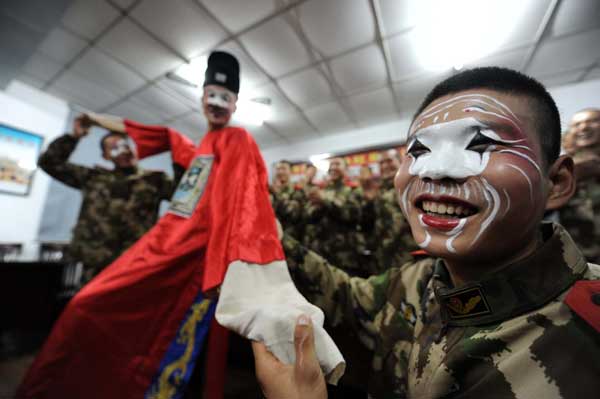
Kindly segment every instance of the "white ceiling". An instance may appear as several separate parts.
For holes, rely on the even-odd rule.
[[[227,49],[239,58],[242,70],[242,89],[257,97],[268,97],[272,100],[273,118],[260,128],[251,129],[262,148],[287,144],[411,115],[429,89],[448,73],[424,72],[418,61],[415,37],[415,7],[417,0],[75,0],[65,13],[61,24],[49,34],[23,69],[20,79],[86,109],[111,113],[149,123],[168,124],[198,140],[207,128],[200,112],[198,92],[169,79],[165,76],[193,58],[217,49]],[[552,86],[598,78],[600,73],[600,0],[521,0],[524,22],[512,30],[509,38],[498,51],[470,65],[499,65],[521,70]]]

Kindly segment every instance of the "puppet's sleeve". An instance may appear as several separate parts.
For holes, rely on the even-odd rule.
[[[206,257],[205,284],[206,289],[209,259],[218,259],[217,254],[224,254],[226,269],[217,306],[216,317],[220,324],[249,339],[264,342],[268,349],[284,363],[294,363],[294,353],[293,338],[296,319],[304,313],[313,319],[317,352],[321,366],[330,383],[336,383],[343,373],[345,366],[344,359],[332,339],[323,328],[324,316],[321,310],[307,301],[297,290],[291,278],[277,234],[275,216],[269,201],[266,169],[258,148],[249,134],[241,145],[235,146],[242,149],[241,153],[235,154],[238,166],[217,176],[222,178],[226,172],[229,179],[231,222],[217,225],[211,220],[211,235]],[[218,240],[219,252],[215,251],[213,244],[214,239]],[[231,170],[236,170],[235,179],[229,174]],[[215,197],[211,197],[211,205],[215,205]],[[211,284],[220,281],[214,276]],[[219,165],[220,172],[226,163]],[[211,218],[216,217],[215,213],[211,211]],[[234,146],[228,145],[228,150]]]
[[[132,138],[136,145],[138,156],[141,159],[167,151],[171,151],[176,177],[176,181],[180,172],[188,167],[193,157],[195,149],[194,143],[184,135],[173,129],[162,126],[146,125],[130,120],[124,120],[125,127],[127,135]]]

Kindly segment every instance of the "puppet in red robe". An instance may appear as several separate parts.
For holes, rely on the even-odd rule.
[[[297,316],[302,313],[311,315],[316,326],[316,343],[324,370],[335,382],[343,370],[343,358],[329,337],[321,327],[324,315],[297,292],[291,281],[277,235],[275,218],[269,201],[266,169],[256,143],[245,129],[226,126],[235,110],[239,85],[239,66],[234,57],[224,52],[213,52],[210,57],[204,83],[203,108],[209,123],[209,130],[198,147],[183,135],[170,128],[142,125],[135,122],[92,115],[91,119],[106,127],[125,132],[134,140],[140,158],[170,150],[175,168],[185,172],[172,199],[169,211],[150,231],[75,296],[62,314],[19,389],[18,398],[181,398],[215,309],[215,301],[208,298],[221,287],[217,318],[225,326],[249,338],[264,341],[274,354],[284,361],[293,361],[293,328]]]

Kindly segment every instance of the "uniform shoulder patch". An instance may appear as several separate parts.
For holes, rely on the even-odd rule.
[[[600,280],[580,280],[575,283],[563,301],[579,316],[592,326],[596,331],[600,332]]]

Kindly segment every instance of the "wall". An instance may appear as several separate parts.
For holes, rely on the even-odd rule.
[[[290,145],[279,146],[262,151],[264,159],[270,169],[277,160],[286,159],[293,161],[300,160],[307,160],[310,156],[325,153],[342,153],[364,148],[396,143],[404,140],[410,124],[409,118],[397,121],[365,128],[352,130],[316,139]],[[600,107],[600,79],[583,82],[549,89],[558,106],[561,116],[561,121],[564,131],[568,125],[571,117],[577,111],[587,107]]]
[[[562,130],[565,131],[569,124],[571,117],[578,111],[585,108],[600,108],[600,80],[593,80],[557,87],[549,90],[556,102],[561,116],[561,120]]]
[[[324,137],[269,149],[262,151],[263,156],[267,165],[270,166],[280,159],[286,159],[291,161],[306,160],[312,155],[327,153],[337,154],[352,151],[358,149],[363,149],[387,144],[400,143],[405,141],[407,132],[410,125],[410,119],[401,119],[401,120],[348,131],[333,135],[329,135]]]
[[[68,114],[68,107],[65,102],[18,82],[12,82],[5,91],[0,93],[0,122],[27,131],[43,136],[45,145],[64,130],[65,121]],[[37,235],[50,180],[43,172],[37,170],[34,175],[30,191],[27,196],[6,195],[0,192],[0,242],[22,243],[24,247],[22,260],[36,259],[38,250]]]

